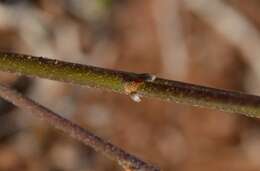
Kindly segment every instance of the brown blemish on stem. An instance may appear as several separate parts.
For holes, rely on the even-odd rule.
[[[124,90],[125,94],[129,95],[133,93],[136,93],[141,85],[144,83],[142,82],[130,81],[132,82],[126,82],[124,85]]]

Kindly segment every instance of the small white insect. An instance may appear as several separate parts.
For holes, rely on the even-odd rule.
[[[148,76],[146,81],[151,82],[155,81],[156,77],[155,75],[149,74],[149,78]]]
[[[134,101],[138,103],[141,102],[141,96],[137,93],[133,92],[135,93],[132,93],[130,94],[130,98]]]
[[[140,79],[143,81],[151,82],[155,81],[156,77],[156,76],[152,74],[145,73],[143,74],[139,74],[138,77]]]

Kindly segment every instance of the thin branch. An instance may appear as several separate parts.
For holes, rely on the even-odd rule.
[[[68,134],[72,137],[80,141],[96,150],[96,151],[101,152],[106,156],[113,160],[117,161],[124,169],[134,171],[159,171],[160,169],[143,161],[132,155],[127,153],[123,150],[93,134],[85,129],[53,112],[28,98],[25,97],[21,94],[7,87],[0,84],[0,96],[8,101],[12,102],[15,105],[35,115],[53,126],[58,129]]]
[[[160,98],[162,100],[173,101],[194,106],[219,110],[227,112],[237,113],[260,118],[260,97],[239,92],[223,90],[201,86],[175,81],[159,78],[155,78],[155,76],[148,74],[141,74],[119,71],[72,63],[27,55],[0,52],[0,70],[4,71],[17,73],[36,77],[45,78],[82,85],[85,85],[89,87],[94,87],[129,95],[138,102],[139,96]]]

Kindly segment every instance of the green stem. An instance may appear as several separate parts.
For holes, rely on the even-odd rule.
[[[24,55],[12,53],[6,53],[0,52],[0,70],[10,72],[18,73],[30,76],[44,78],[77,84],[81,85],[85,85],[89,87],[99,88],[124,94],[130,95],[134,93],[135,94],[146,97],[153,97],[169,101],[174,101],[179,103],[219,110],[227,112],[242,114],[253,117],[260,117],[260,97],[239,92],[223,90],[201,86],[175,81],[158,78],[154,80],[152,75],[146,74],[140,74],[128,72],[118,71],[79,64],[76,64],[62,61],[49,59],[40,57],[35,57],[28,55]]]

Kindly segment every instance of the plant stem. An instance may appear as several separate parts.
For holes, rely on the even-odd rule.
[[[79,64],[72,63],[27,55],[0,52],[0,70],[22,74],[29,76],[44,78],[66,82],[92,87],[99,88],[124,94],[130,95],[134,93],[140,96],[158,98],[162,100],[173,101],[180,103],[199,107],[203,107],[227,112],[243,114],[248,116],[260,118],[260,97],[239,92],[230,91],[212,88],[196,85],[159,78],[154,79],[153,75],[145,74],[140,74],[129,72],[119,71]]]
[[[56,128],[63,131],[63,132],[67,133],[72,137],[80,141],[96,150],[96,151],[101,152],[108,157],[116,161],[125,169],[136,171],[159,171],[160,169],[152,165],[147,164],[147,163],[128,153],[112,144],[104,140],[88,131],[55,113],[35,102],[30,99],[25,97],[21,94],[7,87],[0,84],[0,96],[7,100],[11,102],[15,105],[23,109],[28,111],[33,114],[42,119]]]

